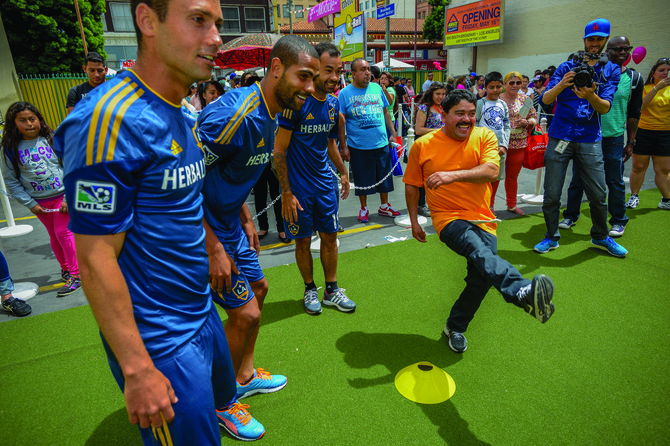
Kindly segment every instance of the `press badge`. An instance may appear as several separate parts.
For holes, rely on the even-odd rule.
[[[554,149],[557,153],[562,154],[563,154],[569,143],[569,141],[561,140],[555,147]]]

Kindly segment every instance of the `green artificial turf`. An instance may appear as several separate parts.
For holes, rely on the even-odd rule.
[[[670,274],[670,212],[655,210],[659,195],[657,190],[641,192],[642,207],[628,212],[631,219],[621,242],[631,253],[621,260],[590,246],[588,205],[582,206],[583,216],[572,230],[563,231],[559,249],[543,255],[532,252],[532,247],[543,238],[545,227],[541,214],[507,220],[498,225],[499,253],[529,278],[540,272],[554,279],[556,315],[544,326],[504,300],[496,290],[490,292],[467,331],[468,351],[461,355],[451,352],[441,332],[450,308],[464,286],[465,263],[432,235],[426,245],[412,240],[340,254],[338,280],[359,307],[353,315],[326,308],[320,316],[309,316],[302,311],[302,282],[295,264],[265,270],[270,286],[263,313],[263,322],[256,349],[256,366],[289,376],[285,390],[242,400],[268,430],[260,445],[665,445],[669,439],[670,390],[670,310],[667,285]],[[141,443],[135,427],[128,424],[123,399],[109,371],[90,309],[86,306],[0,324],[0,445],[135,445]],[[456,392],[449,401],[434,405],[419,405],[398,394],[392,382],[399,369],[424,360],[446,370],[456,382]],[[319,261],[315,265],[317,284],[324,285]],[[223,445],[239,443],[223,434]]]

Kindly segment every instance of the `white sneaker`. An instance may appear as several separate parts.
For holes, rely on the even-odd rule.
[[[639,197],[636,195],[631,195],[631,196],[625,206],[627,207],[625,208],[635,209],[639,204]]]
[[[609,231],[609,236],[612,237],[620,237],[624,234],[625,228],[625,226],[621,225],[614,225],[610,228],[612,229]]]
[[[387,203],[386,206],[381,206],[378,210],[378,215],[383,216],[395,218],[401,215],[401,213],[394,209],[390,204],[391,203]]]
[[[658,206],[659,209],[668,210],[670,210],[670,201],[666,202],[661,201]]]

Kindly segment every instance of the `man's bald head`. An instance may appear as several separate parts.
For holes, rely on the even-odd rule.
[[[630,42],[628,38],[625,36],[619,36],[615,37],[612,37],[608,42],[607,47],[608,51],[610,48],[617,47],[621,47],[625,46],[626,47],[630,46]]]

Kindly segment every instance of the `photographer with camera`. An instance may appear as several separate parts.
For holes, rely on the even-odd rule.
[[[609,237],[607,218],[606,186],[603,155],[601,146],[602,136],[600,116],[609,112],[620,78],[620,67],[608,61],[607,56],[601,54],[609,38],[610,24],[606,19],[599,18],[587,24],[584,37],[585,51],[574,54],[557,68],[541,98],[541,102],[547,105],[557,101],[556,111],[549,130],[549,141],[545,155],[544,203],[542,208],[547,229],[544,239],[533,248],[536,252],[545,253],[558,247],[561,194],[569,161],[573,160],[590,204],[592,224],[591,233],[591,243],[617,257],[625,257],[628,251]]]
[[[643,99],[644,80],[640,73],[624,66],[633,48],[627,36],[619,36],[610,39],[607,45],[607,53],[610,61],[621,67],[622,72],[619,85],[616,91],[610,111],[602,117],[602,148],[604,160],[606,182],[608,190],[608,209],[611,216],[609,222],[612,226],[609,235],[613,237],[619,237],[623,235],[629,219],[626,215],[625,186],[623,175],[623,165],[632,155]],[[567,206],[563,213],[563,219],[559,224],[559,228],[568,229],[575,225],[580,215],[580,208],[583,192],[578,172],[573,163],[573,177],[568,191]],[[624,133],[627,133],[627,141],[624,146]]]

